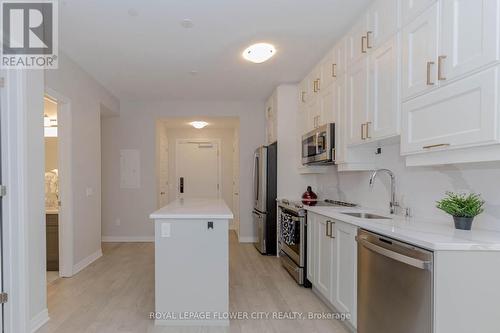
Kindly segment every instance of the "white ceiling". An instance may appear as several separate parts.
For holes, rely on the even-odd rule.
[[[71,57],[119,98],[123,100],[155,100],[178,99],[201,100],[264,100],[278,83],[298,82],[346,30],[360,12],[371,0],[139,0],[63,0],[60,9],[60,47]],[[262,64],[252,64],[241,59],[241,53],[249,44],[260,41],[272,42],[277,47],[277,54],[269,62]],[[194,26],[188,29],[181,26],[181,20],[192,19]]]

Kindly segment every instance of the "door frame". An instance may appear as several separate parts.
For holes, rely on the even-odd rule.
[[[73,260],[74,242],[73,209],[72,176],[72,125],[71,100],[50,87],[45,87],[45,96],[50,98],[57,102],[58,136],[58,158],[59,180],[59,196],[61,203],[59,210],[59,219],[58,223],[59,239],[59,277],[69,277],[73,276]]]
[[[176,139],[175,146],[175,178],[177,181],[177,172],[179,168],[178,163],[178,155],[180,144],[193,143],[208,143],[217,144],[218,152],[217,158],[218,168],[218,183],[219,185],[217,198],[222,198],[222,191],[223,187],[222,178],[222,165],[221,154],[222,156],[221,149],[221,139],[215,138],[217,139],[203,139],[197,138],[199,139]],[[178,194],[178,184],[176,180],[175,185],[176,192],[176,198]]]

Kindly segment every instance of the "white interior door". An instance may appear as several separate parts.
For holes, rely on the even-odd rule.
[[[176,169],[177,197],[188,198],[220,198],[221,188],[220,175],[219,142],[214,140],[201,141],[187,140],[179,140],[176,144]]]

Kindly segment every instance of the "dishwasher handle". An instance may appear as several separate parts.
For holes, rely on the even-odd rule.
[[[360,237],[356,237],[357,242],[368,249],[376,253],[408,265],[424,270],[431,270],[432,262],[430,261],[426,261],[410,257],[390,250],[372,243]]]

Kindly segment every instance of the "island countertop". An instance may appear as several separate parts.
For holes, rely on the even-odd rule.
[[[223,199],[194,198],[186,199],[181,198],[174,201],[154,212],[150,216],[151,219],[225,219],[233,219],[233,214]]]

